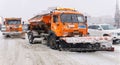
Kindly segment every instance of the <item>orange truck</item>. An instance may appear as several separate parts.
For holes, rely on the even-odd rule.
[[[29,32],[27,33],[28,35],[29,43],[35,43],[35,41],[40,41],[42,42],[43,40],[47,41],[46,44],[47,45],[51,48],[54,49],[64,50],[77,51],[96,51],[98,50],[107,51],[105,50],[110,51],[114,51],[114,48],[112,46],[111,38],[106,36],[104,37],[93,37],[89,36],[88,29],[87,21],[87,17],[83,15],[83,14],[72,8],[65,8],[57,7],[55,8],[49,9],[49,11],[47,12],[42,12],[41,14],[37,15],[32,18],[28,20],[30,24],[29,28]]]
[[[9,35],[9,37],[14,36],[19,36],[23,38],[25,38],[25,34],[23,30],[23,26],[21,20],[21,18],[5,18],[4,20],[4,24],[2,26],[2,30],[1,28],[3,35],[4,35],[8,37]]]

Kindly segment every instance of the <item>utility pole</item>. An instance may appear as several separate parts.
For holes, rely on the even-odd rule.
[[[116,5],[115,18],[115,26],[118,28],[120,28],[120,19],[119,6],[119,2],[120,1],[116,0]]]

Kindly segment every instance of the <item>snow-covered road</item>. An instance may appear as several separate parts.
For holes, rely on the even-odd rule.
[[[113,52],[105,51],[89,52],[84,53],[76,52],[63,51],[53,50],[46,46],[41,44],[32,44],[34,45],[29,44],[27,39],[23,40],[25,39],[15,38],[4,38],[4,35],[3,37],[0,31],[0,65],[120,65],[120,45],[112,45],[115,47],[115,51]]]

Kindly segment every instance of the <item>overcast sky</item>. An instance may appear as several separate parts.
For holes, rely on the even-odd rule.
[[[24,21],[25,20],[26,20],[32,17],[41,12],[41,10],[45,10],[49,7],[59,6],[62,7],[70,7],[75,8],[80,11],[83,12],[85,12],[92,16],[96,17],[101,16],[107,15],[114,16],[116,3],[116,0],[0,0],[0,16],[5,17],[22,17]]]

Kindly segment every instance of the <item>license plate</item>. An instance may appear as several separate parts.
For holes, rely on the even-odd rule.
[[[84,25],[80,26],[78,27],[80,28],[86,28],[86,26]]]

